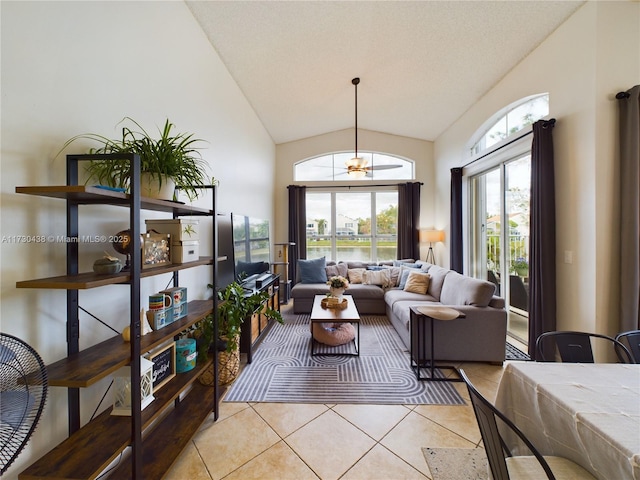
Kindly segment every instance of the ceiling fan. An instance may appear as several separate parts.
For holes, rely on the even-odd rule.
[[[357,87],[360,82],[360,77],[352,78],[351,82],[355,88],[355,156],[345,162],[346,172],[351,178],[364,178],[365,176],[372,177],[372,170],[383,170],[396,168],[400,168],[402,165],[378,165],[368,166],[368,160],[358,156],[358,125],[357,120],[358,118]]]

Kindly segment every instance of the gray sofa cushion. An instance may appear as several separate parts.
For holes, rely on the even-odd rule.
[[[328,279],[333,276],[340,276],[347,277],[347,264],[342,262],[330,265],[329,263],[325,268],[326,274]]]
[[[488,306],[495,292],[495,285],[491,282],[465,276],[451,270],[445,279],[440,296],[441,303],[445,305],[472,305],[482,307]],[[433,271],[433,266],[430,270],[431,275]]]
[[[438,302],[441,298],[441,294],[444,282],[445,282],[445,277],[452,271],[441,267],[436,265],[431,265],[427,270],[431,278],[429,286],[427,293],[437,300]]]

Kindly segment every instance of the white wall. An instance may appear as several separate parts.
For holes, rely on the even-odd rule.
[[[354,145],[354,129],[346,129],[291,142],[277,145],[276,149],[277,165],[275,207],[276,229],[276,241],[288,241],[288,192],[286,187],[293,184],[316,185],[335,185],[331,183],[315,182],[293,182],[293,167],[296,162],[312,157],[332,152],[353,151]],[[432,142],[366,130],[358,129],[358,150],[371,151],[395,155],[415,161],[416,181],[422,182],[421,193],[421,207],[420,226],[426,228],[443,227],[435,223],[433,204],[435,185]],[[423,251],[421,245],[421,259],[426,256],[427,246]],[[354,184],[366,184],[366,182],[354,182]],[[346,186],[349,182],[340,182]],[[394,183],[392,182],[373,182],[377,183]]]
[[[95,132],[115,139],[119,134],[118,122],[126,116],[133,117],[152,133],[169,118],[180,132],[191,132],[208,142],[202,153],[212,173],[220,182],[219,209],[273,220],[275,146],[184,3],[180,2],[1,2],[2,78],[1,232],[4,240],[1,246],[1,330],[25,339],[49,364],[65,356],[65,291],[16,289],[15,281],[65,274],[65,246],[61,243],[11,243],[7,238],[16,235],[63,235],[65,231],[64,201],[17,195],[14,187],[21,185],[53,185],[65,183],[65,154],[53,159],[66,140],[79,133]],[[66,389],[50,388],[50,396],[40,424],[30,443],[6,476],[11,479],[67,436]],[[80,293],[81,304],[120,331],[128,320],[128,287],[111,286]],[[126,227],[128,220],[125,209],[81,207],[81,234],[113,234]],[[189,288],[189,298],[204,298],[210,294],[206,288],[210,269],[204,267],[180,273],[181,283]],[[85,347],[112,335],[111,331],[81,314],[81,345]],[[81,392],[83,422],[94,411],[107,385],[106,381]],[[110,245],[80,245],[81,269],[87,271],[104,249],[114,253]],[[170,279],[166,276],[143,280],[142,298],[166,286]],[[90,144],[79,141],[64,153],[83,153]],[[205,237],[202,251],[210,253],[210,235]],[[211,199],[204,198],[197,202],[206,206]]]
[[[628,89],[640,81],[640,3],[622,1],[618,2],[588,2],[504,78],[442,135],[435,142],[436,173],[437,177],[436,210],[437,221],[448,226],[450,213],[449,169],[468,163],[466,146],[469,139],[485,120],[503,107],[520,98],[540,92],[550,92],[550,116],[557,119],[554,134],[556,177],[558,329],[579,329],[611,334],[616,332],[615,322],[618,317],[616,298],[618,281],[617,210],[617,182],[616,151],[617,102],[614,98],[617,92]],[[573,264],[564,263],[564,251],[573,251]]]

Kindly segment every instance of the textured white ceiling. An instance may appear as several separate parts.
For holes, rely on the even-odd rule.
[[[574,12],[584,1],[512,1],[187,1],[188,6],[275,142],[281,143],[352,127],[354,123],[354,90],[351,79],[357,76],[362,79],[358,89],[358,128],[429,140],[435,139]]]

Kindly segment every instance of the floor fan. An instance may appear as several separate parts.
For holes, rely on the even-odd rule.
[[[45,404],[48,387],[46,368],[38,353],[30,346],[18,338],[4,333],[0,333],[0,475],[4,474],[26,445],[36,427]]]

